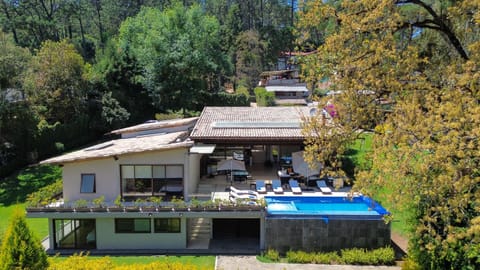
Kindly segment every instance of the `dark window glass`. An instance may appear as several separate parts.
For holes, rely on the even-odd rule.
[[[115,232],[118,233],[150,233],[151,231],[150,219],[126,219],[123,218],[119,219],[115,219]]]
[[[163,218],[161,219],[154,219],[154,229],[155,233],[179,233],[181,229],[180,226],[181,222],[179,218]]]

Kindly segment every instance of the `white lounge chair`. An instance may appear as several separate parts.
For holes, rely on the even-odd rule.
[[[265,182],[262,180],[256,180],[256,191],[259,193],[267,193],[266,187],[265,186]]]
[[[320,190],[322,193],[327,194],[331,194],[332,192],[332,190],[327,186],[325,181],[323,180],[318,180],[317,182],[316,180],[317,186]]]
[[[230,191],[235,193],[239,195],[252,195],[257,196],[258,194],[258,193],[252,190],[241,190],[236,188],[232,186],[230,186]]]
[[[302,194],[302,191],[299,185],[297,180],[295,180],[291,179],[290,181],[289,179],[289,183],[292,193],[295,194]]]
[[[272,180],[272,186],[274,193],[278,194],[282,194],[284,191],[282,187],[281,182],[280,180]]]

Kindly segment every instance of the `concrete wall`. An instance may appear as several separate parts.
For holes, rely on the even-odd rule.
[[[102,249],[182,249],[187,247],[186,228],[186,218],[181,218],[181,233],[153,233],[153,218],[151,223],[152,229],[152,233],[115,233],[115,226],[113,218],[97,218],[96,224],[97,249],[101,250]]]
[[[200,154],[189,154],[188,162],[185,167],[186,171],[186,175],[190,178],[185,180],[186,184],[185,183],[186,194],[184,195],[188,196],[188,195],[196,192],[197,187],[200,180],[200,160],[202,155]]]
[[[117,160],[111,157],[102,159],[97,159],[65,164],[63,168],[63,185],[64,199],[71,202],[80,199],[92,200],[104,194],[106,201],[113,201],[120,193],[120,165],[131,165],[135,164],[148,165],[158,164],[165,165],[184,165],[184,185],[191,180],[190,173],[194,172],[194,178],[199,172],[188,170],[185,162],[187,155],[188,148],[181,148],[165,151],[155,151],[143,153],[118,156]],[[96,189],[96,193],[80,193],[81,178],[81,174],[91,174],[95,174]]]
[[[349,248],[367,248],[372,249],[390,245],[390,224],[385,224],[383,220],[335,220],[329,219],[327,223],[324,219],[303,219],[271,218],[267,217],[265,223],[265,249],[271,248],[283,253],[292,250],[317,251],[331,251]]]

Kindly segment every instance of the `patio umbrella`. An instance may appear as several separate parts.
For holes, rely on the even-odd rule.
[[[244,162],[242,161],[230,159],[228,160],[223,160],[217,163],[217,171],[223,171],[221,170],[230,171],[237,170],[244,171],[246,170]]]
[[[313,175],[319,174],[319,170],[323,168],[322,164],[318,162],[314,164],[313,168],[309,167],[308,163],[304,160],[303,151],[298,151],[300,152],[293,152],[292,155],[292,165],[294,172],[298,173],[306,177]]]

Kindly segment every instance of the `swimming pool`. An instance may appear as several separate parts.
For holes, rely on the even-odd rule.
[[[282,196],[267,196],[265,199],[267,206],[267,214],[271,216],[311,216],[346,217],[361,217],[379,219],[390,213],[376,202],[370,198],[365,196],[345,197],[315,197],[293,196],[284,197]]]
[[[367,196],[355,196],[351,198],[334,196],[266,196],[267,211],[265,217],[265,243],[267,248],[271,248],[283,253],[292,250],[317,251],[336,251],[351,248],[361,248],[374,249],[390,245],[390,224],[384,220],[384,216],[390,214],[382,206]]]

